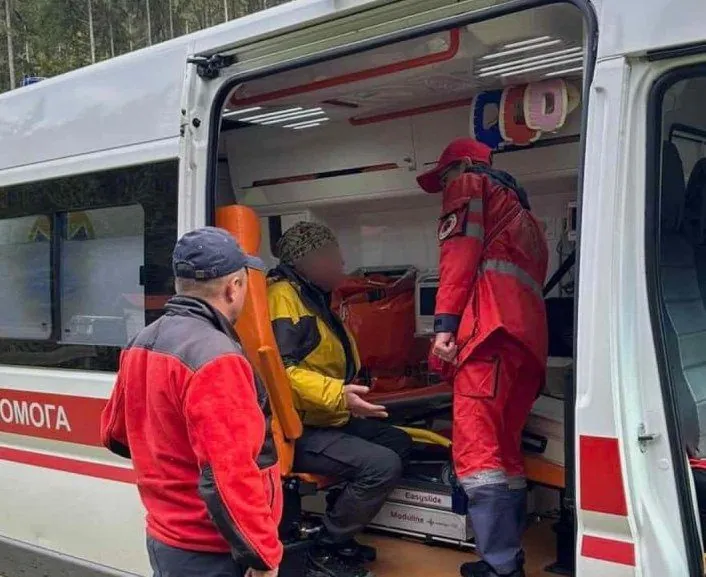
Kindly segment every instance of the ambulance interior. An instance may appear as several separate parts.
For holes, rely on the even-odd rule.
[[[565,462],[564,402],[571,403],[573,338],[573,253],[576,234],[576,205],[580,159],[581,97],[585,47],[583,15],[571,5],[555,4],[436,33],[240,84],[229,95],[222,111],[218,158],[216,212],[232,204],[252,208],[259,220],[259,255],[272,267],[277,265],[275,242],[288,227],[301,220],[320,221],[331,227],[338,237],[353,289],[365,298],[340,297],[334,305],[353,329],[363,356],[363,380],[372,386],[371,395],[388,407],[392,422],[433,432],[421,440],[409,473],[372,524],[379,555],[371,570],[383,577],[426,575],[431,567],[438,576],[457,575],[459,562],[468,560],[473,538],[464,516],[454,512],[449,466],[448,433],[450,429],[451,387],[425,369],[430,344],[438,261],[437,221],[441,199],[421,192],[415,177],[432,167],[445,145],[456,137],[472,135],[495,147],[494,166],[511,174],[527,190],[533,211],[544,223],[550,254],[547,300],[551,338],[547,384],[532,413],[523,442],[527,459],[532,525],[528,533],[529,575],[542,575],[547,565],[564,574],[573,570],[573,526],[563,505],[572,474]],[[303,499],[304,515],[321,513],[325,506],[322,490]],[[418,543],[447,545],[432,550]]]

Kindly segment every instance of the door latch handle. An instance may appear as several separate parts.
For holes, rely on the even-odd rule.
[[[659,434],[653,433],[648,432],[643,422],[639,424],[638,431],[638,435],[637,437],[641,452],[646,452],[646,445],[655,441],[659,438]]]

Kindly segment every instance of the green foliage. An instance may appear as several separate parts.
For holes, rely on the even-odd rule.
[[[286,2],[287,0],[0,0],[0,92],[10,89],[12,84],[9,54],[13,53],[14,83],[18,85],[23,75],[52,76],[91,64],[95,53],[95,60],[99,61],[153,44]],[[9,7],[9,20],[6,11]]]

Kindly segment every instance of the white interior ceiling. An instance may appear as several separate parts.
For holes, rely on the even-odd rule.
[[[582,70],[583,22],[580,12],[568,4],[558,4],[514,14],[461,28],[391,45],[370,51],[267,77],[241,86],[229,102],[224,113],[225,118],[298,130],[317,126],[324,122],[336,122],[470,98],[481,91],[553,77],[580,78]],[[442,53],[453,56],[443,61],[401,70],[371,78],[358,79],[349,77],[348,81],[302,92],[298,87],[367,70]],[[330,104],[331,100],[343,102],[348,105]],[[458,39],[458,47],[454,46],[455,34]]]

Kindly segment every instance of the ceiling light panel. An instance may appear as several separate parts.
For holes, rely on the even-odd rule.
[[[537,71],[541,71],[559,66],[566,68],[568,64],[582,63],[584,57],[580,55],[572,58],[564,58],[560,60],[549,62],[540,63],[530,66],[526,66],[506,71],[499,75],[504,78],[509,76],[522,75]]]
[[[530,46],[548,41],[553,40],[551,36],[542,36],[520,41],[506,44],[502,46],[502,50],[506,50]]]
[[[276,124],[290,121],[302,118],[306,118],[316,116],[326,118],[326,113],[321,109],[315,109],[311,110],[306,110],[286,115],[282,115],[262,121],[258,121],[259,124],[266,125]]]
[[[329,120],[326,113],[322,107],[305,108],[300,106],[294,107],[290,106],[283,108],[273,108],[253,107],[237,110],[226,110],[223,115],[224,118],[231,118],[241,122],[256,125],[272,126],[281,125],[286,128],[295,129],[306,128],[320,125],[323,122]]]
[[[242,118],[240,119],[244,122],[260,122],[269,120],[280,116],[298,112],[304,109],[301,107],[290,107],[290,108],[272,111]]]
[[[574,56],[579,55],[583,52],[581,47],[573,47],[575,48],[564,49],[548,52],[544,54],[537,55],[525,58],[515,59],[499,64],[495,64],[491,66],[483,66],[478,69],[478,76],[482,77],[491,75],[497,73],[505,72],[509,69],[520,67],[524,65],[548,62],[552,60],[560,60],[568,56]]]
[[[543,36],[515,42],[500,47],[495,51],[480,58],[476,64],[475,75],[479,78],[490,78],[505,79],[509,77],[525,75],[531,73],[540,73],[545,77],[552,77],[561,76],[561,72],[574,73],[581,69],[580,65],[583,60],[583,47],[579,45],[572,45],[560,39],[556,39],[549,36]]]
[[[329,120],[325,118],[323,119],[319,119],[315,121],[303,122],[295,124],[284,126],[292,129],[298,130],[320,126],[324,122]]]
[[[553,71],[543,75],[548,78],[565,76],[566,75],[570,75],[584,72],[583,71],[583,66],[576,67],[565,69]]]
[[[223,117],[228,118],[239,116],[261,110],[261,107],[257,106],[253,107],[249,107],[244,109],[234,110],[226,109],[223,114]]]
[[[548,39],[535,43],[512,48],[501,48],[499,51],[490,53],[479,58],[484,61],[501,59],[507,57],[536,51],[540,49],[556,46],[563,42],[559,39]]]

